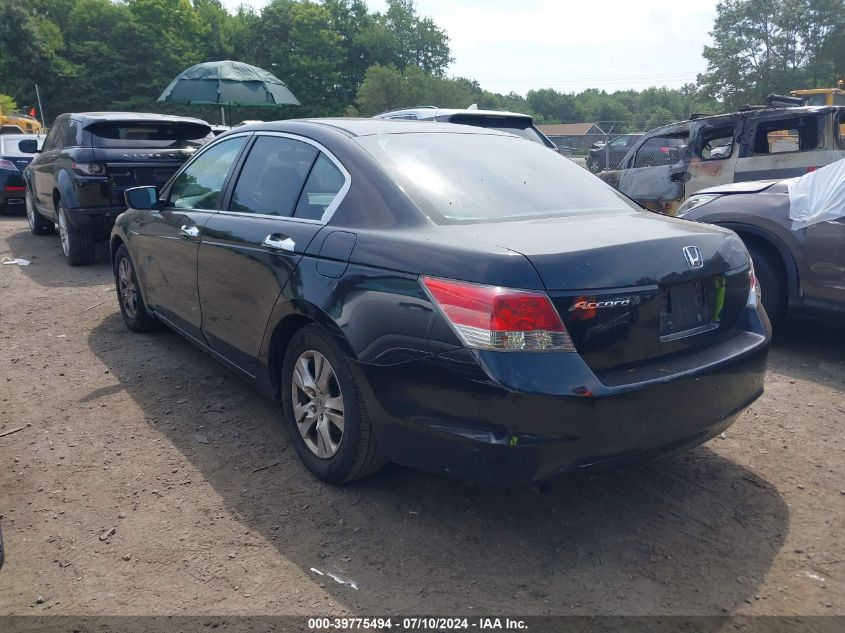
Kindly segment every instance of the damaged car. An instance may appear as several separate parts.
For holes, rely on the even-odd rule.
[[[796,107],[783,105],[780,100],[770,99],[771,106],[750,108],[736,113],[714,116],[703,116],[655,129],[645,134],[623,159],[618,170],[603,172],[598,176],[648,209],[673,216],[684,200],[696,192],[709,187],[731,183],[765,179],[780,179],[799,176],[845,157],[845,146],[841,131],[845,121],[845,107]]]
[[[800,177],[786,180],[753,181],[718,186],[701,190],[689,198],[679,209],[677,215],[686,219],[718,225],[735,231],[744,242],[752,257],[765,309],[773,325],[777,325],[788,313],[809,312],[838,316],[845,314],[845,159]]]
[[[111,249],[119,308],[127,328],[141,332],[166,324],[282,404],[283,419],[300,460],[320,479],[338,483],[364,477],[390,461],[457,478],[511,485],[541,482],[568,472],[611,467],[693,447],[719,434],[762,393],[770,331],[746,248],[733,231],[649,213],[565,157],[516,135],[469,125],[369,119],[319,119],[270,122],[234,129],[202,148],[163,188],[143,187],[126,190],[127,209],[112,230]]]

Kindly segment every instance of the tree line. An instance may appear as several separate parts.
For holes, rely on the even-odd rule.
[[[154,103],[158,95],[181,70],[201,61],[236,59],[264,68],[284,80],[303,105],[272,111],[249,108],[236,108],[235,119],[353,115],[368,116],[389,109],[419,105],[505,109],[533,114],[540,123],[592,121],[619,131],[644,130],[687,117],[693,113],[717,113],[749,103],[761,103],[768,93],[804,87],[831,86],[845,67],[845,0],[726,0],[718,5],[711,43],[702,53],[709,66],[697,81],[676,89],[657,87],[609,92],[598,87],[573,94],[547,88],[528,91],[527,95],[488,92],[470,78],[447,78],[446,71],[452,60],[448,34],[429,18],[419,15],[412,0],[389,0],[383,12],[370,11],[363,0],[272,0],[259,11],[244,5],[230,14],[219,0],[0,0],[0,92],[11,96],[21,106],[35,105],[34,84],[39,84],[47,122],[61,112],[95,110],[151,110],[192,115],[216,121],[219,114],[213,107]]]

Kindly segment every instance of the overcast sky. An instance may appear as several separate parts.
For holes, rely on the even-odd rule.
[[[449,34],[454,61],[447,74],[477,80],[484,89],[502,93],[513,91],[523,94],[532,89],[551,87],[564,92],[576,92],[592,87],[614,90],[646,88],[653,85],[675,87],[694,80],[706,67],[701,54],[715,17],[717,0],[603,0],[599,1],[545,0],[416,0],[418,13],[430,17]],[[381,0],[366,0],[372,10],[382,10],[386,4]],[[247,4],[260,8],[267,0],[243,0]],[[232,9],[242,0],[223,0]]]

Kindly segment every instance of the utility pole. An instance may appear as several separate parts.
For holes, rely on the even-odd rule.
[[[43,108],[41,102],[39,89],[37,84],[35,84],[35,89],[37,98],[38,106],[38,111],[41,121],[42,127],[45,127],[44,119],[44,115]]]

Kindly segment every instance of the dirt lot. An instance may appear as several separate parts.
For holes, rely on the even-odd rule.
[[[8,558],[0,574],[0,614],[382,614],[386,613],[481,614],[845,614],[845,330],[823,322],[800,321],[790,324],[772,350],[766,394],[721,438],[689,453],[618,473],[556,483],[548,494],[471,486],[394,466],[365,481],[340,488],[318,483],[299,463],[277,418],[277,407],[173,333],[132,334],[120,322],[106,251],[95,266],[72,269],[62,262],[57,237],[31,237],[22,218],[0,217],[0,255],[31,259],[31,266],[0,265],[0,434],[24,425],[22,430],[0,438],[0,511]],[[330,572],[353,587],[311,570]]]

